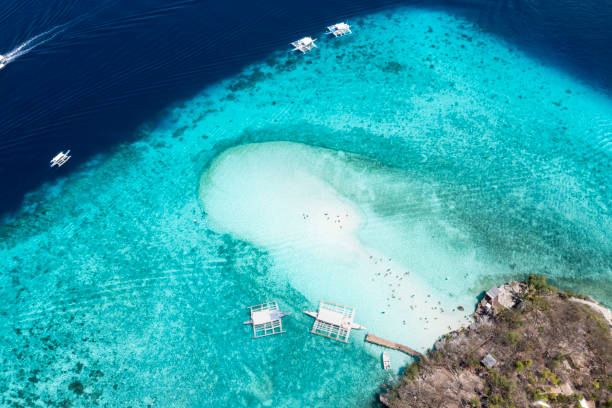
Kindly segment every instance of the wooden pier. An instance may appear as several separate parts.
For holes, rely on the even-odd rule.
[[[409,355],[414,357],[423,358],[424,356],[420,353],[404,345],[387,340],[376,336],[371,334],[367,334],[365,340],[367,342],[373,343],[384,347],[401,351]]]

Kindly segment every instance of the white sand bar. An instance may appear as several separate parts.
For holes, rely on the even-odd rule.
[[[430,346],[437,336],[464,323],[473,303],[473,297],[467,290],[471,284],[469,272],[496,268],[478,261],[471,252],[455,252],[443,241],[457,238],[457,231],[451,231],[452,238],[439,235],[434,239],[429,223],[422,221],[423,213],[416,219],[404,210],[414,202],[425,209],[429,206],[422,193],[423,187],[404,174],[359,156],[295,143],[275,142],[245,145],[229,149],[218,157],[201,178],[200,198],[212,228],[247,241],[267,251],[274,258],[274,266],[270,272],[273,279],[286,280],[315,304],[322,298],[356,306],[358,320],[372,333],[410,346],[421,351]],[[336,322],[336,317],[324,315],[320,319]],[[456,307],[462,304],[467,307],[461,313]]]

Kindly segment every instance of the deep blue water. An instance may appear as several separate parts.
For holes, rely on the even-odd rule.
[[[265,58],[271,51],[286,48],[288,42],[330,23],[400,4],[414,4],[457,9],[480,25],[483,29],[503,36],[524,51],[558,65],[607,92],[612,88],[612,3],[603,1],[545,1],[513,0],[496,2],[477,0],[441,2],[400,2],[392,0],[314,0],[304,7],[303,3],[280,1],[253,2],[239,1],[222,2],[141,0],[107,2],[66,0],[7,0],[0,3],[0,54],[4,54],[40,33],[54,29],[32,44],[48,40],[15,60],[0,72],[0,186],[3,192],[0,213],[6,213],[18,208],[24,195],[45,181],[70,170],[99,152],[107,151],[120,142],[138,137],[137,127],[154,118],[166,107],[191,95],[217,80],[234,74],[248,63]],[[57,170],[49,170],[48,161],[58,150],[71,148],[74,155],[70,166]]]

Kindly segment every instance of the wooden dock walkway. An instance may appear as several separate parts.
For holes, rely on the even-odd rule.
[[[384,347],[401,351],[405,353],[414,357],[423,358],[424,356],[420,353],[404,345],[387,340],[376,336],[371,334],[367,334],[365,340],[367,342],[379,345]]]

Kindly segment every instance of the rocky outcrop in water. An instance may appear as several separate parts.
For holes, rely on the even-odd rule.
[[[449,333],[439,340],[425,358],[407,367],[398,384],[380,397],[381,402],[390,408],[427,407],[572,407],[612,407],[612,312],[586,296],[576,296],[547,285],[544,278],[532,275],[527,283],[515,282],[490,290],[476,309],[474,322],[466,329]]]

